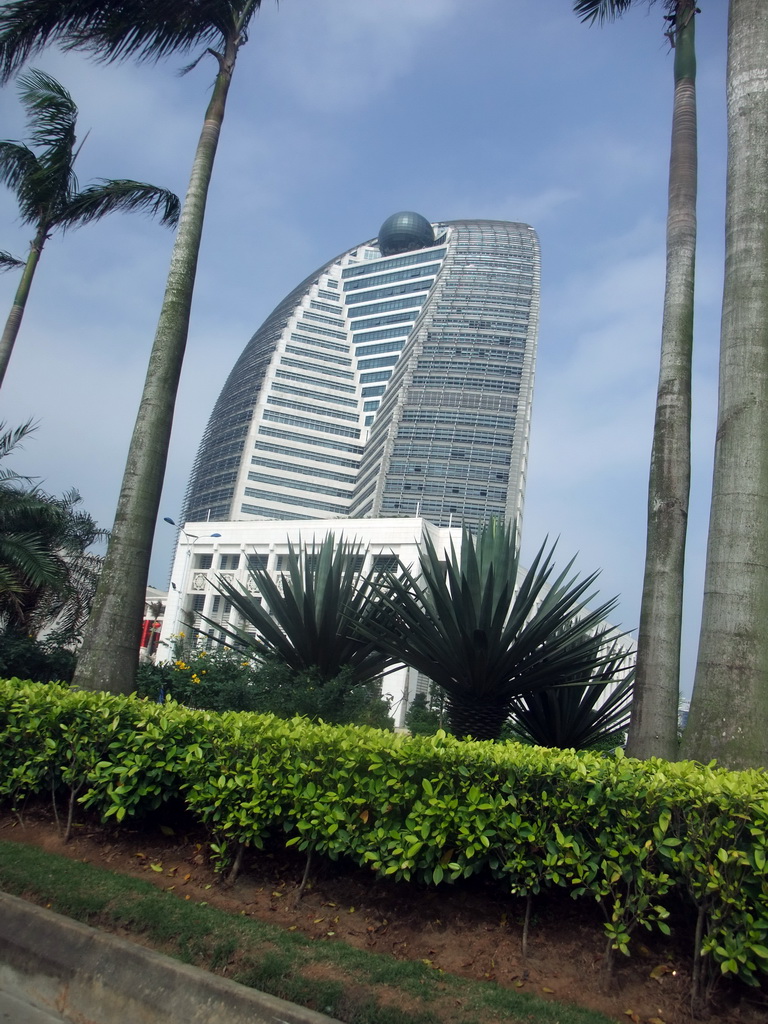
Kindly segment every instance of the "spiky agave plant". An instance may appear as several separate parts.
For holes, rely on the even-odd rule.
[[[208,621],[222,631],[228,643],[241,646],[259,656],[277,658],[296,672],[314,670],[322,683],[336,678],[344,668],[352,685],[375,678],[387,670],[396,659],[358,631],[355,624],[361,620],[376,621],[376,610],[369,605],[378,592],[375,585],[383,573],[380,569],[363,573],[364,553],[357,544],[336,541],[330,532],[319,544],[301,545],[296,549],[289,541],[286,572],[276,582],[264,567],[255,566],[250,569],[250,576],[260,595],[261,601],[242,586],[220,577],[216,587],[248,624],[255,628],[257,635]]]
[[[565,678],[587,677],[605,656],[595,650],[594,635],[617,602],[613,598],[591,611],[587,609],[597,572],[583,579],[569,578],[572,562],[556,577],[553,560],[554,545],[547,550],[546,540],[518,585],[519,557],[515,528],[491,519],[475,536],[464,528],[460,553],[451,545],[450,552],[441,555],[427,536],[420,557],[419,573],[389,574],[377,584],[379,604],[366,606],[372,614],[359,622],[359,629],[394,659],[417,669],[446,691],[451,729],[460,737],[496,740],[516,698],[555,685]]]
[[[628,727],[634,684],[634,653],[621,645],[620,640],[612,630],[608,635],[598,633],[595,637],[595,666],[588,676],[565,680],[563,684],[528,693],[514,700],[512,704],[512,729],[520,738],[542,746],[582,749],[600,744],[620,735]],[[603,660],[607,653],[609,660]]]

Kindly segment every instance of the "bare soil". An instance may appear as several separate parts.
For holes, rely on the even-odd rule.
[[[690,929],[682,906],[672,918],[674,940],[645,932],[635,937],[632,957],[617,956],[611,979],[606,979],[604,934],[598,905],[574,900],[558,893],[538,898],[531,917],[528,957],[521,955],[521,937],[526,904],[489,885],[472,882],[436,889],[378,879],[355,867],[316,861],[300,900],[296,895],[305,868],[305,856],[289,851],[247,854],[238,880],[229,888],[213,871],[208,858],[206,834],[147,825],[143,830],[106,828],[96,824],[76,825],[72,839],[65,844],[51,815],[38,811],[25,814],[23,824],[10,816],[0,817],[0,839],[19,842],[145,880],[182,898],[271,922],[321,941],[341,941],[360,948],[426,963],[438,970],[481,981],[489,981],[602,1012],[615,1020],[637,1024],[689,1024]],[[768,992],[723,985],[708,1018],[726,1024],[767,1024]]]

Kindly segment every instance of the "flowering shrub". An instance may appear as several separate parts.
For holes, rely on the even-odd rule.
[[[182,632],[171,639],[169,647],[169,660],[154,664],[144,664],[140,666],[136,679],[138,695],[162,701],[169,696],[188,707],[220,711],[230,710],[245,711],[261,709],[257,693],[264,687],[258,683],[260,668],[244,658],[241,653],[221,645],[213,645],[211,649],[193,646]]]
[[[298,673],[277,660],[251,660],[242,652],[216,643],[208,647],[193,647],[183,633],[171,640],[169,660],[156,665],[146,664],[140,666],[137,676],[137,695],[162,702],[167,696],[188,707],[216,711],[256,711],[288,718],[298,715],[337,724],[363,724],[388,729],[394,727],[389,715],[389,702],[381,696],[379,682],[356,683],[345,669],[335,679],[323,680],[312,670]]]

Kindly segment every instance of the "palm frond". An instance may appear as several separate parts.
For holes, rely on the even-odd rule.
[[[244,31],[252,15],[262,5],[260,0],[171,0],[16,0],[11,0],[0,9],[0,81],[6,81],[31,57],[52,43],[58,43],[66,49],[84,50],[107,62],[132,57],[140,60],[155,61],[175,53],[187,52],[199,45],[214,46]]]
[[[581,21],[590,24],[597,22],[601,24],[618,19],[630,8],[642,2],[652,8],[659,0],[573,0],[573,7],[574,11]],[[660,0],[667,12],[674,13],[680,5],[681,0]]]
[[[5,422],[0,422],[0,460],[6,457],[17,447],[22,447],[21,442],[35,431],[39,424],[30,419],[21,425],[15,428],[6,428]]]
[[[0,562],[6,570],[10,570],[20,589],[26,589],[58,585],[62,578],[61,566],[56,558],[52,558],[46,544],[35,532],[6,533],[0,536]]]
[[[7,82],[26,62],[33,55],[39,52],[49,44],[56,42],[62,32],[75,29],[88,23],[92,13],[79,6],[75,7],[66,0],[39,0],[35,3],[26,3],[22,0],[5,4],[0,11],[0,81]]]
[[[25,261],[18,259],[8,252],[0,250],[0,271],[5,271],[15,269],[19,269],[25,266]]]
[[[36,153],[26,145],[10,141],[0,142],[0,180],[15,192],[23,222],[39,226],[48,224],[58,209],[78,187],[73,168],[77,109],[69,93],[52,77],[34,68],[21,77],[19,91],[22,102],[25,107],[32,141],[40,150]]]
[[[34,485],[31,479],[3,469],[0,473],[0,620],[33,635],[43,626],[56,628],[58,635],[76,638],[84,623],[92,601],[103,559],[87,549],[106,534],[80,506],[83,499],[74,488],[60,497],[51,496]],[[0,459],[9,454],[35,427],[30,421],[14,430],[8,430],[0,423]]]
[[[106,215],[117,211],[132,212],[138,211],[160,216],[160,224],[174,227],[178,221],[180,210],[180,201],[174,193],[162,188],[130,180],[116,180],[102,179],[97,183],[89,186],[71,197],[56,216],[55,223],[65,228],[71,228],[97,220]]]
[[[40,166],[36,154],[24,144],[3,139],[0,143],[0,182],[18,194],[20,188],[26,180],[30,178]]]
[[[70,163],[75,142],[75,132],[78,110],[69,92],[53,77],[38,69],[30,69],[19,78],[19,96],[26,110],[31,140],[47,153],[67,152]]]
[[[581,21],[591,24],[595,22],[602,23],[614,20],[618,18],[638,0],[574,0],[574,11]]]
[[[37,227],[49,223],[50,217],[78,186],[71,162],[72,153],[67,150],[50,151],[39,156],[22,144],[6,140],[0,142],[0,181],[12,189],[15,193],[22,222]]]

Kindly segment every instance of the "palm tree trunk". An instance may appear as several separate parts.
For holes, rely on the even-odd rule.
[[[676,759],[684,566],[690,478],[691,370],[693,331],[697,177],[697,142],[695,81],[694,0],[685,0],[677,5],[677,30],[675,38],[675,85],[668,197],[666,277],[658,389],[649,481],[646,554],[634,694],[627,749],[632,756]]]
[[[683,742],[683,755],[706,762],[713,758],[730,768],[768,767],[768,577],[768,153],[768,4],[763,0],[730,0],[727,87],[728,121],[728,166],[726,200],[726,255],[721,337],[719,407],[701,633],[693,698]]]
[[[0,387],[3,382],[23,317],[28,296],[44,244],[47,239],[47,226],[40,226],[30,246],[29,253],[0,342]]]
[[[92,612],[87,625],[73,683],[83,689],[127,693],[134,689],[145,595],[153,539],[166,465],[176,397],[188,333],[190,311],[208,191],[240,38],[229,39],[224,55],[217,55],[219,70],[200,136],[174,245],[164,298],[139,409],[129,449],[116,516]]]
[[[476,740],[498,740],[504,724],[510,715],[511,699],[505,698],[494,700],[487,697],[480,698],[472,694],[463,697],[447,694],[448,716],[451,732],[459,739],[471,737]]]

